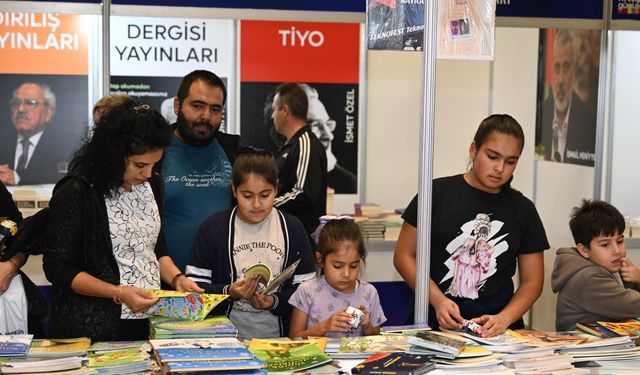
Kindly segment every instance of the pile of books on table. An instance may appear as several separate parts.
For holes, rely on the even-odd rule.
[[[236,338],[192,338],[190,339],[150,340],[153,354],[160,366],[163,374],[169,373],[173,374],[186,373],[213,372],[228,373],[232,371],[240,371],[244,374],[264,374],[265,362],[257,358]]]
[[[84,359],[90,346],[90,339],[82,338],[47,340],[34,340],[32,335],[11,335],[9,336],[0,336],[0,373],[5,374],[30,374],[46,372],[54,374],[65,374],[69,373],[78,374],[87,374],[98,373],[93,370],[82,368]]]

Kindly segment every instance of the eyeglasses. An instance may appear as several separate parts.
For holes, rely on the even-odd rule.
[[[37,100],[33,99],[26,99],[12,98],[9,103],[11,108],[17,108],[23,105],[29,109],[36,109],[38,106],[43,105],[49,105],[45,102],[38,102]]]
[[[323,120],[317,119],[315,120],[311,120],[310,125],[313,128],[321,128],[324,126],[323,125],[329,128],[329,130],[333,132],[336,128],[336,121],[331,119],[327,120]]]

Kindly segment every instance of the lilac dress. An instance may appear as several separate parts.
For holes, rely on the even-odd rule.
[[[359,307],[361,304],[369,311],[370,317],[371,325],[375,327],[379,326],[385,322],[386,318],[382,309],[377,291],[374,286],[367,282],[358,280],[358,285],[355,292],[350,294],[346,294],[336,290],[329,285],[323,275],[303,282],[289,300],[289,304],[308,314],[307,328],[312,327],[318,324],[333,315],[337,312],[345,309],[349,306]],[[331,337],[358,336],[363,336],[362,326],[359,326],[350,332],[327,332],[326,336]]]

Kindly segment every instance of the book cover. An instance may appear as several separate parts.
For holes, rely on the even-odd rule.
[[[399,333],[407,335],[415,335],[417,332],[425,330],[431,330],[428,324],[414,324],[410,325],[386,326],[381,326],[381,333]]]
[[[151,352],[151,346],[148,340],[141,340],[137,341],[108,341],[96,342],[91,345],[87,351],[97,353],[104,352],[108,352],[121,350],[128,349],[135,349],[147,352]]]
[[[31,357],[49,357],[72,356],[85,355],[91,344],[90,338],[85,337],[78,338],[56,339],[37,339],[33,340],[28,354]]]
[[[138,349],[125,349],[123,350],[117,350],[108,352],[94,353],[89,354],[88,367],[93,368],[108,367],[128,365],[134,364],[138,362],[148,362],[149,358],[149,354]]]
[[[577,323],[576,324],[576,329],[595,336],[598,337],[608,337],[596,323],[579,322]]]
[[[303,340],[290,340],[285,338],[269,339],[252,339],[249,345],[249,350],[258,358],[265,362],[267,372],[285,372],[297,371],[315,367],[331,362],[332,358],[326,354],[323,349],[326,344],[326,337]]]
[[[300,261],[301,260],[297,260],[276,276],[274,276],[271,270],[267,265],[260,263],[247,267],[244,272],[245,279],[255,275],[259,275],[259,290],[261,290],[263,294],[268,295],[273,293],[283,282],[292,277]]]
[[[519,329],[514,331],[514,335],[527,340],[526,346],[559,346],[579,344],[588,341],[587,337],[580,335],[575,332],[544,332],[540,331]]]
[[[0,335],[0,356],[23,356],[27,354],[33,339],[33,335],[24,334],[22,335]]]
[[[429,331],[417,332],[416,337],[409,338],[409,343],[429,349],[451,354],[458,356],[466,344],[464,340],[451,337]]]
[[[239,348],[219,348],[162,348],[156,349],[156,352],[162,362],[189,361],[202,361],[225,360],[232,360],[253,359],[253,354],[248,349],[243,347]]]
[[[150,317],[151,330],[156,332],[156,334],[170,334],[175,335],[192,333],[197,334],[203,334],[228,335],[235,336],[237,333],[237,329],[233,324],[230,319],[225,316],[213,316],[205,318],[202,320],[195,320],[158,316]]]
[[[597,324],[607,336],[628,336],[634,338],[637,344],[639,343],[640,331],[640,321],[633,319],[629,319],[621,322],[610,322],[598,321]]]
[[[254,369],[261,369],[265,367],[265,363],[263,361],[253,358],[255,359],[241,360],[230,360],[208,361],[193,361],[173,362],[169,362],[165,365],[169,372],[174,373],[194,372],[213,371],[219,371],[221,374],[227,371],[249,370]]]
[[[339,344],[335,348],[331,344],[331,350],[327,347],[327,351],[333,358],[367,358],[373,354],[385,352],[401,352],[409,350],[409,344],[407,340],[407,336],[394,334],[386,334],[384,335],[379,335],[355,337],[344,337],[339,339]]]
[[[424,373],[433,369],[434,365],[430,360],[432,357],[428,355],[419,355],[404,353],[379,353],[368,358],[363,362],[351,369],[351,374],[377,374],[400,375],[415,375]]]
[[[172,349],[178,348],[182,349],[189,348],[195,349],[204,348],[243,348],[244,346],[238,339],[234,338],[195,338],[191,339],[172,339],[150,340],[151,347],[156,351],[163,349],[174,348]]]
[[[164,290],[159,290],[145,289],[145,291],[159,298],[159,301],[153,306],[147,310],[148,314],[198,320],[204,319],[215,306],[229,297],[228,295],[210,294],[201,294],[193,292],[183,292]]]

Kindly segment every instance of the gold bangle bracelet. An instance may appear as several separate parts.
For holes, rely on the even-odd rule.
[[[120,293],[123,287],[121,285],[117,285],[119,286],[116,286],[116,291],[113,297],[114,304],[115,303],[121,305],[122,303],[122,301],[120,297]]]

